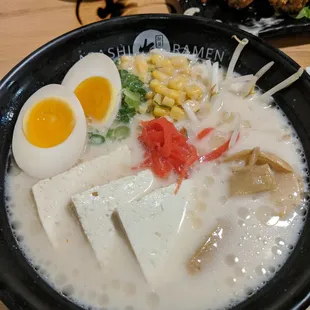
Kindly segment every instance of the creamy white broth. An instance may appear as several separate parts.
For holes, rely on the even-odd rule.
[[[151,287],[144,278],[139,265],[126,240],[120,235],[111,252],[113,258],[104,270],[100,267],[77,219],[73,215],[70,225],[65,228],[64,235],[69,235],[60,248],[54,249],[48,239],[40,222],[36,206],[30,188],[38,181],[13,168],[6,178],[6,191],[9,198],[8,209],[10,221],[19,244],[25,255],[41,276],[54,288],[81,306],[96,309],[111,309],[134,310],[157,309],[196,310],[226,308],[243,300],[263,285],[279,270],[293,249],[303,225],[306,210],[304,206],[299,206],[285,218],[278,219],[269,192],[239,197],[229,197],[228,188],[228,180],[231,173],[230,165],[218,161],[197,164],[190,173],[190,179],[194,181],[195,186],[186,211],[186,215],[163,269],[158,273],[158,278],[163,280],[155,287]],[[181,121],[177,126],[187,128],[190,142],[194,142],[194,137],[201,127],[211,127],[219,124],[224,113],[238,112],[240,116],[242,136],[228,154],[259,146],[262,150],[275,153],[289,163],[297,175],[305,176],[301,154],[302,147],[281,111],[260,101],[258,95],[254,98],[242,98],[229,90],[223,90],[212,99],[213,109],[205,115],[203,110],[198,116],[202,121],[198,127],[187,120]],[[88,146],[80,161],[86,161],[101,155],[111,153],[123,144],[127,144],[132,154],[133,167],[142,161],[144,151],[137,139],[137,125],[141,119],[149,119],[149,116],[137,115],[131,123],[131,134],[129,138],[119,142],[106,141],[103,145]],[[187,262],[201,244],[202,240],[212,232],[218,220],[222,224],[224,237],[219,241],[217,250],[211,252],[209,263],[197,274],[190,274],[186,268]],[[103,184],[123,176],[132,175],[133,171],[127,169],[108,176],[102,183]],[[157,179],[153,185],[153,189],[169,185],[176,181],[176,177],[172,176],[166,180]],[[195,142],[198,150],[203,153],[211,138],[206,138],[202,143]],[[221,129],[229,130],[233,124],[222,124]]]

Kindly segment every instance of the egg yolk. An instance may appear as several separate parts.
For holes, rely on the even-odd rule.
[[[47,98],[35,104],[25,117],[23,123],[23,130],[27,140],[34,145],[41,148],[46,148],[53,147],[62,143],[69,137],[72,132],[75,125],[75,120],[73,112],[70,107],[66,102],[56,98]]]
[[[98,121],[102,120],[107,116],[111,102],[112,92],[112,88],[110,82],[106,78],[96,76],[88,78],[79,84],[75,90],[75,94],[79,100],[83,108],[85,115],[90,117]]]

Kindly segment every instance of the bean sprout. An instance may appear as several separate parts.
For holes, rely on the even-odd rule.
[[[211,92],[211,96],[217,93],[218,93],[218,72],[219,66],[218,62],[215,62],[212,67],[212,75]]]
[[[236,64],[241,53],[243,49],[248,43],[249,42],[248,39],[244,38],[245,39],[241,40],[236,36],[233,36],[233,38],[237,40],[239,43],[234,52],[230,62],[228,68],[226,76],[227,79],[232,77],[233,72]]]
[[[210,59],[206,60],[206,64],[208,73],[208,78],[211,79],[212,77],[212,72],[213,72],[212,68],[212,64],[210,60],[208,60]]]
[[[299,70],[289,77],[272,88],[266,92],[262,95],[261,94],[261,99],[263,100],[267,99],[272,96],[277,92],[289,86],[297,80],[298,80],[303,73],[305,71],[301,68],[299,68]]]
[[[195,113],[191,110],[190,106],[186,103],[182,105],[184,106],[183,107],[187,115],[191,122],[192,121],[194,123],[198,123],[199,121]]]
[[[240,132],[241,118],[239,113],[237,113],[236,116],[236,123],[235,128],[232,134],[229,144],[229,148],[231,148],[236,144],[238,136]]]
[[[274,64],[274,62],[272,61],[268,63],[259,70],[255,75],[257,78],[258,79],[262,77]]]
[[[249,81],[253,81],[254,76],[252,75],[254,74],[248,74],[250,75],[239,76],[241,77],[230,78],[225,80],[220,84],[223,85],[229,85],[233,84],[246,82]]]
[[[246,97],[250,95],[254,89],[255,87],[256,82],[273,66],[274,62],[272,61],[263,66],[255,75],[255,77],[252,81],[248,82],[244,89],[243,93],[246,94]]]

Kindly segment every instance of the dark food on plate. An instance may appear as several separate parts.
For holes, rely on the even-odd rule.
[[[308,0],[269,0],[270,4],[277,10],[281,10],[282,11],[291,13],[298,12],[308,3]]]
[[[281,11],[293,13],[295,12],[299,12],[308,2],[308,0],[269,0],[270,4],[277,10],[281,10]],[[250,5],[253,1],[261,1],[259,0],[227,0],[229,6],[230,6],[237,9],[241,9],[245,8]]]
[[[255,87],[256,83],[272,66],[273,62],[267,63],[256,73],[241,76],[234,72],[240,57],[249,40],[235,37],[236,48],[226,71],[219,63],[200,59],[195,55],[170,53],[162,50],[154,49],[145,54],[125,55],[113,60],[103,53],[90,53],[76,62],[68,71],[61,84],[47,85],[36,91],[23,105],[14,128],[12,150],[16,163],[6,177],[6,191],[8,195],[8,214],[22,249],[41,276],[55,289],[86,309],[184,310],[228,307],[232,298],[237,303],[247,298],[248,287],[258,290],[263,280],[268,281],[289,256],[289,247],[295,244],[304,223],[300,211],[305,185],[301,180],[306,167],[301,158],[302,147],[291,125],[281,112],[271,104],[273,94],[290,85],[300,77],[302,69],[263,94]]]
[[[227,0],[229,6],[230,6],[237,9],[242,9],[246,7],[252,3],[254,1],[252,0]]]

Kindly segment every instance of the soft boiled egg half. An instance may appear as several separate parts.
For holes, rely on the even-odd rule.
[[[43,87],[34,93],[25,103],[21,110],[14,128],[12,147],[13,154],[17,164],[25,172],[32,177],[40,179],[51,177],[70,169],[78,160],[82,153],[85,145],[87,132],[87,126],[86,121],[82,107],[77,97],[63,86],[55,84],[51,84]]]
[[[115,119],[121,103],[121,79],[117,68],[113,61],[107,56],[101,53],[90,53],[73,65],[64,78],[62,85],[75,93],[83,108],[85,115],[93,124],[103,128],[109,128]]]

